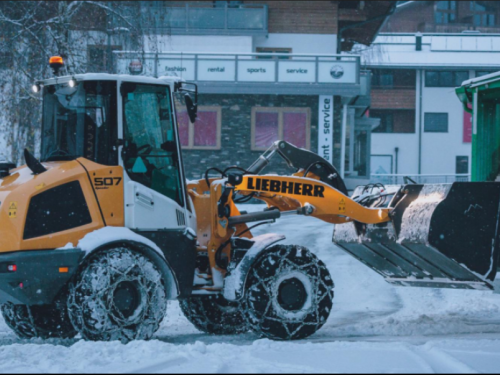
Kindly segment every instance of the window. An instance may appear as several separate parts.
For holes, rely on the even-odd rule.
[[[394,78],[393,71],[389,70],[388,70],[377,69],[373,71],[372,81],[372,85],[373,87],[377,87],[392,88],[394,83]]]
[[[390,89],[394,88],[401,89],[415,88],[416,84],[416,71],[407,69],[396,69],[392,70],[382,69],[374,69],[371,83],[373,88],[377,89],[381,88]]]
[[[467,156],[456,156],[456,174],[467,174],[469,170],[469,157]]]
[[[70,88],[66,85],[49,85],[44,87],[43,94],[43,104],[41,142],[41,160],[45,162],[54,161],[71,160],[82,157],[100,164],[111,165],[118,165],[118,155],[116,151],[117,138],[116,101],[116,81],[84,81],[78,83],[74,88]]]
[[[293,49],[289,48],[285,48],[269,47],[257,47],[256,50],[257,53],[274,53],[287,54],[291,54]],[[270,59],[273,57],[269,56],[258,56],[255,58],[260,59]],[[287,56],[279,56],[278,59],[288,60],[291,57]]]
[[[84,194],[79,181],[73,181],[50,189],[32,197],[30,201],[24,232],[23,239],[29,239],[64,231],[86,225],[92,223],[92,219],[87,204]]]
[[[424,132],[433,132],[448,133],[448,113],[424,113]]]
[[[462,82],[469,79],[469,73],[466,71],[425,71],[425,87],[456,87],[461,86]]]
[[[198,108],[198,116],[194,124],[190,123],[188,115],[186,110],[178,110],[177,115],[179,134],[181,146],[185,149],[195,149],[218,150],[221,146],[220,142],[221,138],[221,108],[216,106],[210,107],[202,106]]]
[[[298,147],[310,149],[310,108],[274,108],[252,107],[252,127],[251,131],[252,143],[252,150],[265,150],[271,146],[274,141],[279,140],[284,140]]]
[[[372,109],[369,114],[371,118],[379,118],[381,121],[379,126],[371,132],[378,133],[415,133],[415,110],[380,110]]]
[[[473,12],[472,21],[475,26],[495,26],[496,22],[495,15],[495,10],[493,7],[486,5],[487,1],[470,1],[470,10]]]
[[[123,158],[125,169],[131,179],[175,201],[180,205],[184,205],[180,175],[179,159],[175,134],[175,128],[173,120],[169,87],[158,85],[140,84],[125,82],[121,86],[123,102],[124,136],[125,144],[123,150]]]
[[[456,22],[456,11],[457,1],[438,1],[436,3],[435,20],[436,24],[445,24],[452,23]]]
[[[480,77],[490,74],[494,73],[496,71],[476,71],[476,78],[479,77]]]

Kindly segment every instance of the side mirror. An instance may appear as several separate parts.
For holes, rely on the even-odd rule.
[[[197,112],[198,108],[197,103],[194,103],[191,97],[187,92],[185,95],[185,101],[186,107],[191,124],[192,123],[196,122],[197,116]]]

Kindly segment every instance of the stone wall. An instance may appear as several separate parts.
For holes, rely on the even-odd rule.
[[[216,167],[222,169],[232,165],[237,165],[243,168],[249,167],[259,156],[263,152],[251,150],[251,110],[253,106],[268,107],[301,107],[310,108],[311,114],[311,150],[317,153],[318,100],[318,96],[246,95],[216,95],[202,94],[199,100],[199,106],[221,106],[221,150],[183,150],[183,156],[187,179],[199,179],[209,167]],[[276,157],[263,173],[290,173],[290,170],[281,158]]]

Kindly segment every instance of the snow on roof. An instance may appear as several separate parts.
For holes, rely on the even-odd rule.
[[[500,71],[496,71],[498,72],[491,73],[483,76],[470,79],[462,82],[461,86],[463,86],[480,85],[478,84],[489,82],[493,80],[497,80],[500,76]]]
[[[467,33],[455,34],[422,34],[422,50],[416,50],[416,33],[381,33],[371,47],[357,46],[362,59],[362,63],[370,67],[383,67],[412,68],[419,69],[424,67],[439,69],[466,69],[496,71],[500,69],[500,34],[471,34]]]
[[[42,83],[46,85],[54,84],[59,83],[64,83],[68,81],[73,78],[79,81],[97,80],[120,81],[143,83],[160,84],[167,84],[185,81],[179,77],[173,76],[162,76],[158,78],[147,76],[137,75],[119,74],[97,73],[86,73],[84,74],[79,74],[63,76],[59,77],[55,77],[40,81]]]

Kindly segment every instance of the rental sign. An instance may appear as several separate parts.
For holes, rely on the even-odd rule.
[[[232,56],[221,56],[207,57],[199,55],[197,59],[193,56],[184,58],[160,56],[157,60],[151,56],[145,58],[143,75],[162,76],[177,76],[189,81],[236,82],[267,82],[290,83],[325,83],[356,84],[358,76],[356,61],[340,61],[334,60],[317,62],[313,59],[305,60],[296,59],[278,60],[258,58],[245,58],[241,57],[237,59]],[[129,74],[130,58],[118,58],[117,70],[121,74]]]

